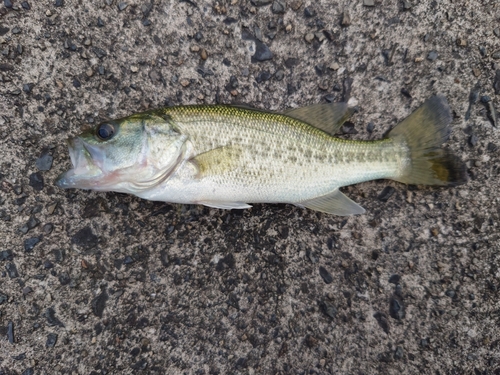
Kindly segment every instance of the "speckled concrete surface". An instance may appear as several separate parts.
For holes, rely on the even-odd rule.
[[[485,95],[499,109],[500,87],[500,16],[497,0],[339,1],[230,0],[222,1],[4,0],[0,10],[0,374],[457,374],[500,374],[499,127],[493,127]],[[70,165],[64,139],[77,133],[81,125],[165,105],[197,103],[248,103],[259,108],[278,110],[313,103],[348,99],[360,109],[345,129],[345,138],[377,139],[435,92],[447,95],[454,115],[449,146],[467,163],[470,180],[466,185],[447,189],[412,187],[388,181],[376,181],[345,188],[344,192],[367,209],[366,215],[347,218],[324,215],[287,205],[258,205],[247,211],[231,211],[147,202],[126,195],[57,190],[53,179]],[[478,94],[467,117],[471,90]]]

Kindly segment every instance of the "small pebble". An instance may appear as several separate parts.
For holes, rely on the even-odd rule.
[[[255,53],[252,57],[252,62],[257,61],[263,61],[270,60],[273,58],[273,54],[270,50],[268,46],[258,40],[257,39],[255,43],[256,45],[256,49]]]
[[[131,66],[130,67],[131,72],[136,73],[140,70],[139,69],[138,66],[133,65]]]
[[[274,74],[274,77],[277,81],[281,81],[284,77],[284,70],[280,69]]]
[[[432,51],[427,55],[427,59],[431,61],[435,61],[438,57],[438,53],[436,51]]]
[[[38,170],[43,171],[47,171],[51,169],[53,158],[48,152],[45,152],[41,154],[41,156],[36,160],[35,164]]]
[[[500,59],[500,50],[498,51],[497,51],[492,54],[492,58],[495,59]]]
[[[313,8],[309,7],[305,7],[307,8],[304,8],[304,16],[308,18],[311,18],[316,16],[316,12]]]
[[[29,3],[27,1],[23,1],[21,4],[21,6],[24,8],[22,9],[29,10],[31,9]]]
[[[56,0],[54,5],[56,6],[54,7],[60,7],[64,6],[64,0]]]
[[[394,194],[395,190],[392,186],[386,186],[379,195],[378,198],[379,200],[383,202],[387,202],[393,194]]]
[[[412,9],[412,5],[409,0],[403,0],[403,10],[407,11]]]
[[[119,2],[118,5],[118,9],[121,11],[125,10],[128,6],[129,5],[125,2]]]
[[[181,79],[179,83],[184,87],[185,87],[189,86],[190,82],[188,79]]]
[[[342,15],[341,26],[347,27],[348,26],[351,24],[351,18],[349,12],[346,10],[345,10]]]
[[[56,344],[57,343],[58,335],[54,333],[50,333],[47,337],[46,343],[46,347],[49,348],[53,348]]]
[[[4,0],[4,6],[7,8],[12,8],[13,6],[13,4],[11,0]]]
[[[272,12],[276,14],[280,14],[284,13],[286,8],[286,4],[283,1],[279,0],[275,0],[272,5],[271,10]]]
[[[207,53],[206,49],[202,49],[200,55],[201,59],[203,60],[207,60],[208,56],[208,51]]]
[[[306,42],[311,43],[314,39],[314,34],[312,33],[307,33],[304,38]]]
[[[374,0],[363,0],[363,5],[368,7],[372,7],[375,6]]]
[[[200,47],[196,45],[194,45],[190,47],[191,52],[198,52],[200,51]]]
[[[333,282],[333,277],[329,271],[324,268],[325,267],[320,266],[319,269],[320,276],[322,277],[323,281],[327,284],[329,284]]]

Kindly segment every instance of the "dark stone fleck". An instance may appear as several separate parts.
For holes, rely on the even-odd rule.
[[[500,69],[496,70],[493,86],[495,91],[495,94],[498,95],[500,94]]]
[[[469,145],[473,147],[478,143],[478,139],[476,135],[474,134],[470,135],[470,136],[468,140]]]
[[[403,301],[397,298],[391,298],[389,306],[389,312],[391,317],[397,320],[402,320],[405,316],[405,311]]]
[[[102,318],[103,312],[106,306],[106,303],[108,299],[108,295],[105,289],[100,294],[93,299],[91,303],[92,310],[95,316]]]
[[[64,0],[56,0],[54,5],[56,6],[54,7],[60,7],[64,6]]]
[[[81,86],[81,82],[77,79],[79,78],[74,77],[73,79],[73,83],[72,81],[74,87],[76,88],[80,88]]]
[[[31,252],[34,248],[41,240],[41,238],[39,237],[33,237],[26,239],[24,242],[24,250],[27,252]]]
[[[75,244],[87,250],[97,246],[98,242],[98,237],[94,234],[89,226],[86,226],[73,235],[71,240],[73,244]]]
[[[412,98],[412,96],[410,92],[405,88],[403,88],[402,87],[401,92],[404,96],[408,98]]]
[[[379,200],[383,202],[387,202],[391,197],[394,194],[395,190],[394,188],[390,186],[386,186],[379,195],[378,198]]]
[[[46,171],[50,170],[51,166],[52,166],[53,158],[48,152],[45,152],[40,155],[40,157],[36,160],[35,164],[38,170],[42,171]]]
[[[10,357],[13,358],[15,360],[22,360],[26,359],[26,355],[25,353],[21,353],[21,354],[14,356]]]
[[[226,58],[225,57],[222,61],[223,64],[228,67],[232,65],[231,64],[230,60],[229,60]]]
[[[42,174],[38,172],[34,172],[36,173],[32,173],[29,177],[29,185],[33,187],[34,190],[39,191],[43,190],[44,186],[44,180]]]
[[[304,16],[308,18],[311,18],[316,16],[316,12],[313,8],[309,7],[305,7],[307,8],[304,8]]]
[[[101,59],[107,56],[107,52],[104,50],[98,47],[94,47],[96,46],[92,47],[92,50],[96,56],[100,59]]]
[[[31,9],[29,3],[27,1],[23,1],[21,4],[21,6],[24,8],[22,9],[29,10]]]
[[[438,53],[436,51],[432,51],[427,55],[427,59],[431,61],[435,61],[438,57]]]
[[[389,283],[396,284],[400,283],[401,279],[401,277],[399,275],[396,274],[392,275],[389,279]]]
[[[33,368],[27,368],[27,369],[23,371],[21,375],[34,375],[34,373],[35,373]]]
[[[337,310],[335,306],[334,305],[327,301],[319,301],[319,306],[321,311],[326,315],[332,319],[334,319],[335,318],[337,314]]]
[[[45,260],[43,264],[45,269],[52,269],[54,267],[53,263],[49,260]]]
[[[11,321],[9,321],[7,327],[7,338],[9,342],[9,343],[14,344],[15,340],[14,335],[14,323]]]
[[[255,41],[256,46],[256,50],[255,53],[252,57],[252,62],[269,60],[273,58],[273,54],[268,47],[268,46],[258,40]]]
[[[324,96],[324,99],[329,103],[331,103],[335,101],[336,96],[333,94],[328,94]]]
[[[11,0],[4,0],[4,4],[6,8],[12,8],[13,6],[13,4]]]
[[[285,12],[286,6],[286,5],[283,1],[279,0],[275,0],[272,5],[271,9],[273,13],[277,14],[281,14]]]
[[[53,228],[53,224],[49,223],[48,223],[43,226],[43,232],[46,234],[50,234],[52,232]]]
[[[147,368],[148,364],[147,360],[144,358],[143,358],[131,366],[133,370],[139,371],[140,370],[144,370]]]
[[[125,10],[128,6],[129,5],[125,2],[119,2],[118,5],[118,9],[121,11]]]
[[[255,79],[257,83],[261,83],[267,81],[271,78],[271,74],[269,71],[265,70],[261,72],[260,72]]]
[[[270,4],[273,1],[271,0],[251,0],[251,3],[255,6],[262,6]]]
[[[367,128],[366,128],[369,133],[372,133],[374,129],[375,125],[373,122],[369,122],[367,125]]]
[[[58,335],[54,333],[49,333],[47,337],[46,343],[46,347],[48,348],[52,348],[56,345],[58,337]]]
[[[105,24],[103,20],[99,17],[98,16],[97,22],[97,26],[100,27],[104,27]]]
[[[46,317],[48,325],[54,326],[65,327],[65,325],[54,315],[56,314],[55,310],[51,307],[49,309],[48,307],[44,315]]]
[[[11,32],[13,33],[11,34],[19,34],[21,33],[21,29],[20,28],[16,26],[16,27],[13,28]]]
[[[23,84],[23,91],[28,94],[30,94],[31,93],[33,88],[36,85],[32,83],[26,83],[28,84]]]
[[[16,265],[13,263],[8,262],[5,266],[8,276],[12,279],[19,277],[19,276]]]
[[[4,63],[0,63],[0,71],[5,71],[3,72],[14,70],[14,66],[10,64]]]
[[[0,26],[0,36],[2,36],[6,34],[7,34],[10,29],[9,27],[4,27]]]
[[[320,266],[319,269],[320,276],[322,277],[323,281],[327,284],[329,284],[333,282],[333,277],[329,271],[324,268],[325,267]]]
[[[70,276],[66,273],[61,273],[58,278],[60,283],[60,284],[64,286],[69,284],[71,281],[71,280]]]
[[[13,256],[13,254],[12,250],[2,250],[4,251],[0,251],[0,261],[8,260],[12,260]]]
[[[456,292],[454,290],[448,289],[445,293],[445,295],[451,298],[454,298],[456,296]]]
[[[0,292],[0,305],[1,305],[8,300],[8,296],[7,295]]]
[[[374,314],[374,317],[377,321],[379,325],[383,330],[387,335],[390,331],[390,328],[389,323],[387,319],[386,315],[380,312],[378,312]]]
[[[134,258],[131,257],[131,256],[127,256],[124,258],[122,263],[126,265],[129,264],[131,264],[135,262]]]
[[[397,346],[395,351],[394,354],[394,359],[398,360],[403,358],[404,354],[403,348],[401,346]]]

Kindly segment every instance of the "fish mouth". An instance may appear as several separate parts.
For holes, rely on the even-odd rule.
[[[80,137],[71,138],[66,141],[68,146],[70,158],[73,167],[60,175],[55,182],[56,186],[65,189],[75,188],[86,189],[96,189],[100,179],[104,174],[102,170],[96,165],[89,150],[85,147],[85,143]]]

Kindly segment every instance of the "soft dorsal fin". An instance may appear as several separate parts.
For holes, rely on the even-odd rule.
[[[310,200],[299,202],[296,204],[313,210],[341,216],[345,216],[357,214],[362,214],[365,212],[364,208],[353,201],[337,189],[331,193],[326,195],[317,197]]]
[[[288,116],[304,122],[325,132],[331,135],[337,134],[343,123],[354,113],[354,108],[348,108],[347,103],[330,103],[328,104],[317,104],[285,111],[284,114]]]

